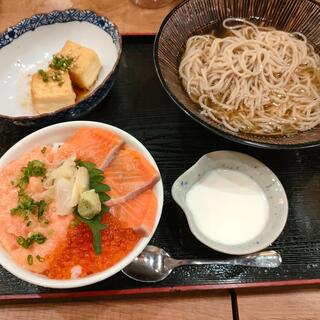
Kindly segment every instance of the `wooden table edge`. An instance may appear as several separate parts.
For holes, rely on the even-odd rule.
[[[295,280],[283,281],[261,282],[256,283],[224,284],[202,285],[175,286],[165,287],[138,288],[130,289],[106,290],[85,291],[75,292],[62,292],[40,293],[22,294],[6,295],[4,294],[0,295],[0,302],[11,301],[33,300],[37,299],[41,300],[50,299],[56,300],[61,299],[76,299],[105,297],[143,295],[163,293],[183,292],[202,291],[209,291],[245,289],[253,288],[280,287],[285,288],[291,286],[295,286],[299,287],[305,286],[320,285],[320,279],[310,279],[308,280]]]

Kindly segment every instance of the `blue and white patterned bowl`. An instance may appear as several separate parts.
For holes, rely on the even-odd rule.
[[[69,9],[64,11],[56,11],[46,14],[38,14],[23,20],[16,25],[7,29],[0,37],[0,98],[1,104],[0,119],[8,120],[18,125],[46,125],[52,123],[76,119],[88,113],[100,103],[110,90],[113,84],[120,59],[122,47],[121,38],[117,26],[105,17],[99,16],[92,11],[84,10]],[[62,48],[66,40],[70,40],[79,43],[96,51],[102,64],[102,69],[95,84],[87,96],[76,104],[65,107],[51,113],[41,114],[36,114],[31,105],[30,86],[31,74],[42,68],[46,68],[51,57]]]

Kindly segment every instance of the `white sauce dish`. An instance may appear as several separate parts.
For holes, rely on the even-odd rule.
[[[230,151],[216,151],[205,155],[195,164],[178,178],[172,186],[172,197],[183,210],[187,218],[189,226],[195,237],[210,248],[224,253],[238,255],[252,253],[268,247],[281,233],[286,223],[288,212],[288,203],[285,191],[281,183],[274,173],[261,162],[250,156],[241,153]]]

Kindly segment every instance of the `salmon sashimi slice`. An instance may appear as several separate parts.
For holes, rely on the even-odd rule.
[[[107,166],[124,143],[122,139],[115,133],[105,130],[97,128],[80,128],[75,134],[65,141],[57,151],[57,160],[61,161],[73,155],[84,161],[89,161],[95,163],[98,168],[103,169]]]
[[[117,155],[104,172],[105,179],[104,183],[110,186],[111,190],[107,194],[112,198],[105,204],[112,206],[120,204],[132,199],[143,192],[153,187],[159,180],[160,176],[157,170],[145,159],[141,153],[126,147],[127,148],[121,149]]]
[[[114,215],[122,224],[126,228],[131,228],[143,236],[148,236],[151,232],[153,228],[155,222],[157,211],[157,198],[152,190],[148,190],[133,199],[119,205],[114,206],[110,209],[110,213]]]

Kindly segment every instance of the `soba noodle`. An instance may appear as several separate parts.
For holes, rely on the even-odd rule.
[[[302,34],[279,31],[272,28],[258,27],[244,19],[231,19],[223,20],[223,26],[230,35],[223,38],[216,37],[212,34],[194,36],[188,39],[185,52],[180,63],[179,72],[184,87],[191,98],[200,105],[202,114],[223,125],[234,132],[248,132],[256,134],[273,135],[290,134],[311,129],[320,123],[320,57]]]

